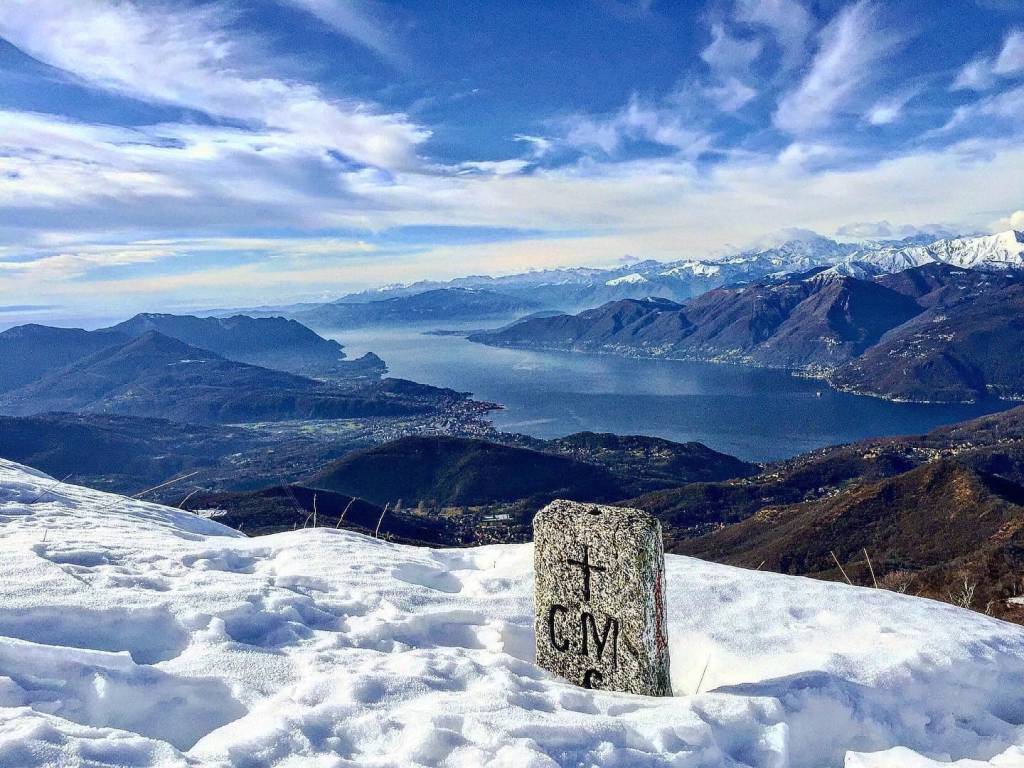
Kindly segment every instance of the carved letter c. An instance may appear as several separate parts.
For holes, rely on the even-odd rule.
[[[552,604],[549,610],[548,617],[549,640],[553,648],[560,652],[564,652],[568,650],[570,644],[567,638],[560,644],[556,636],[556,613],[566,614],[568,610],[564,605]]]

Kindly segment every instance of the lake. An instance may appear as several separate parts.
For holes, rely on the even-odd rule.
[[[677,441],[695,440],[743,459],[760,461],[784,458],[816,448],[872,436],[922,433],[939,426],[1011,407],[1013,403],[993,401],[971,405],[934,405],[895,403],[833,391],[822,382],[794,377],[785,372],[730,365],[493,348],[469,342],[462,337],[425,335],[426,328],[368,328],[329,334],[344,344],[350,358],[372,350],[385,360],[392,376],[473,393],[474,397],[505,406],[489,416],[497,428],[546,439],[584,430],[657,436]]]

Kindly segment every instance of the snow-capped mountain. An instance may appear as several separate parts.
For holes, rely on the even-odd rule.
[[[616,300],[654,298],[684,301],[721,286],[825,268],[836,274],[865,279],[933,263],[983,270],[1024,269],[1024,234],[1012,230],[992,235],[938,239],[922,245],[920,235],[901,241],[846,243],[801,230],[789,239],[775,238],[741,251],[713,258],[686,258],[670,262],[649,260],[632,262],[611,268],[568,268],[537,270],[506,276],[467,276],[446,282],[428,281],[397,285],[351,294],[323,306],[297,306],[291,311],[278,309],[273,312],[318,325],[314,318],[339,315],[379,314],[384,302],[431,293],[471,297],[467,291],[483,291],[503,299],[512,317],[514,307],[576,312]],[[450,315],[471,319],[477,309],[470,307]]]
[[[873,269],[878,273],[893,273],[931,263],[944,263],[956,267],[991,271],[1024,268],[1024,233],[1010,230],[992,235],[941,239],[927,245],[909,245],[901,247],[886,247],[853,255],[848,262],[869,270]]]
[[[693,297],[726,283],[754,280],[770,275],[802,271],[834,264],[858,250],[858,246],[842,243],[808,232],[802,232],[785,239],[768,240],[757,246],[713,260],[690,258],[669,262],[650,260],[638,261],[607,269],[577,268],[538,270],[502,277],[474,276],[459,278],[446,283],[422,282],[354,294],[341,298],[338,303],[361,304],[443,288],[484,289],[539,303],[545,308],[572,311],[598,306],[609,301],[653,297],[679,301]]]
[[[33,768],[56,766],[364,766],[393,767],[638,765],[722,768],[949,766],[950,756],[972,766],[1018,766],[1024,758],[1024,628],[940,603],[887,591],[723,566],[679,556],[666,555],[666,595],[674,697],[650,698],[579,688],[534,665],[532,545],[500,545],[454,550],[412,548],[329,527],[252,538],[180,510],[72,486],[0,459],[0,765]]]
[[[647,277],[635,272],[623,276],[611,279],[605,282],[605,285],[609,286],[613,286],[633,284],[641,284],[650,282]]]

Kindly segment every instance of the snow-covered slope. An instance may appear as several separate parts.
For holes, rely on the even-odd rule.
[[[62,484],[23,467],[0,460],[0,766],[421,766],[704,766],[778,768],[913,766],[1021,766],[1024,753],[1024,629],[941,604],[885,592],[724,567],[668,556],[669,625],[675,698],[651,699],[581,689],[548,675],[532,663],[532,548],[528,545],[456,550],[414,549],[323,527],[251,540],[187,513]]]
[[[912,245],[895,248],[884,248],[854,255],[851,260],[873,265],[878,271],[892,273],[931,263],[945,263],[956,267],[989,270],[1024,269],[1024,233],[1010,230],[992,235],[941,239],[926,245]]]
[[[605,285],[610,286],[633,284],[639,284],[649,282],[647,278],[640,274],[635,272],[606,281]]]

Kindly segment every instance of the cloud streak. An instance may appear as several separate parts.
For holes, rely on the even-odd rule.
[[[375,10],[365,2],[358,0],[279,0],[284,4],[308,12],[342,35],[359,43],[393,64],[405,66],[408,58],[392,34],[377,20]]]
[[[807,73],[796,88],[783,96],[773,117],[775,125],[782,130],[797,135],[808,133],[828,126],[837,113],[847,108],[880,66],[884,55],[894,49],[898,43],[897,36],[880,25],[878,7],[867,0],[861,0],[841,10],[820,34],[818,50]]]
[[[246,72],[252,61],[236,37],[230,35],[217,7],[191,8],[182,12],[107,0],[9,0],[0,7],[0,35],[27,54],[51,66],[65,70],[95,86],[150,102],[190,108],[218,118],[236,120],[287,132],[295,144],[331,148],[359,162],[389,168],[414,166],[417,147],[428,138],[430,132],[410,122],[405,115],[376,112],[372,105],[328,99],[316,86]]]
[[[996,56],[979,56],[972,60],[959,71],[951,86],[951,90],[964,90],[985,91],[994,87],[1001,78],[1011,77],[1024,73],[1024,30],[1012,29],[1004,38],[1001,49]]]

